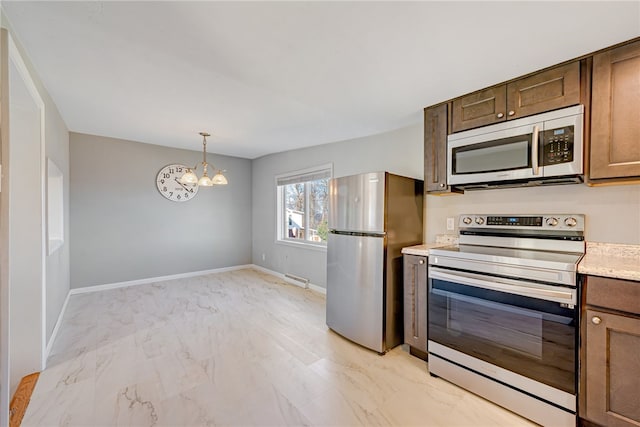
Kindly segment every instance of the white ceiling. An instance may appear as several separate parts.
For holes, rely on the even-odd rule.
[[[212,132],[208,151],[252,159],[270,153],[380,133],[421,122],[423,107],[576,57],[640,35],[640,1],[618,2],[365,2],[178,2],[156,1],[130,2],[36,2],[3,0],[2,5],[12,27],[71,131],[94,134],[195,150],[201,149],[200,130]]]

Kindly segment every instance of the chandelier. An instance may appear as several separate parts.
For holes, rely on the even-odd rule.
[[[207,143],[206,138],[211,135],[206,132],[202,132],[198,133],[203,137],[203,160],[201,163],[203,166],[203,175],[199,180],[194,171],[197,169],[197,165],[192,168],[188,168],[179,180],[182,184],[197,184],[198,186],[209,187],[216,185],[227,185],[228,182],[221,170],[217,170],[217,173],[210,179],[207,174],[208,164],[206,160],[206,145]]]

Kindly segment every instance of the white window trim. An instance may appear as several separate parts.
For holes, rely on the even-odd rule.
[[[48,248],[48,255],[50,255],[63,246],[64,242],[64,179],[63,174],[54,162],[49,158],[47,161],[47,202],[46,207],[47,213],[46,222],[47,226]]]
[[[305,240],[306,241],[282,238],[284,234],[284,220],[283,215],[284,207],[283,203],[284,201],[283,188],[277,184],[280,179],[298,175],[305,175],[328,170],[332,179],[333,175],[333,162],[313,167],[293,171],[276,175],[274,180],[276,203],[276,224],[275,243],[292,247],[307,249],[326,252],[327,244],[320,244]]]

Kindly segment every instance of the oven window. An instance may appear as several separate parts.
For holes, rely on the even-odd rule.
[[[429,308],[429,339],[474,357],[570,393],[575,393],[576,373],[575,355],[576,343],[576,310],[563,307],[558,303],[496,291],[478,288],[441,280],[430,279]]]
[[[542,359],[542,341],[543,337],[542,330],[543,318],[542,313],[522,308],[515,310],[502,304],[475,298],[471,298],[461,295],[456,295],[449,298],[449,307],[447,321],[447,330],[453,334],[468,334],[502,348],[508,348],[512,351],[520,353],[529,358]],[[441,293],[438,289],[434,293]],[[444,293],[440,295],[448,295]]]
[[[467,174],[492,172],[521,169],[525,169],[531,167],[530,153],[531,134],[519,136],[454,148],[453,149],[453,174]]]

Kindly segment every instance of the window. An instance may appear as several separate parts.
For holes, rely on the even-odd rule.
[[[282,242],[299,243],[322,246],[326,245],[328,230],[329,180],[332,174],[332,165],[325,165],[320,167],[294,172],[276,177],[278,205],[277,226],[278,240]]]

